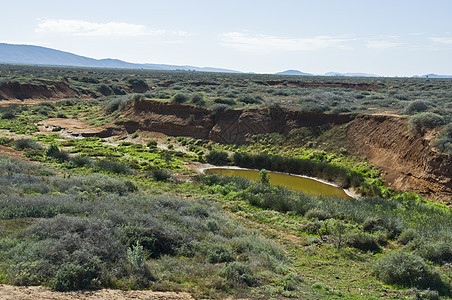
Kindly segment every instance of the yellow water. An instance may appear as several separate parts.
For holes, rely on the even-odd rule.
[[[292,175],[266,171],[270,176],[270,184],[276,186],[282,186],[296,191],[300,193],[313,196],[317,196],[350,199],[351,197],[347,195],[343,189],[318,181],[313,179]],[[237,176],[256,181],[259,179],[259,171],[243,169],[213,168],[204,170],[206,174],[216,174],[226,176]]]

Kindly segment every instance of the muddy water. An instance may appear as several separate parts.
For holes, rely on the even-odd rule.
[[[317,180],[296,175],[283,174],[283,173],[268,172],[270,175],[270,184],[276,186],[282,186],[296,191],[303,194],[314,196],[331,197],[338,198],[351,199],[351,197],[342,189],[332,185]],[[227,176],[238,176],[255,181],[259,179],[259,171],[243,169],[219,168],[210,168],[204,170],[205,173],[210,174],[215,174]]]

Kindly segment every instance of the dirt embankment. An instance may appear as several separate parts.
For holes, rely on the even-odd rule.
[[[242,110],[228,110],[216,114],[206,109],[183,104],[167,103],[143,100],[136,102],[134,106],[126,109],[122,117],[128,121],[121,121],[117,123],[130,133],[138,130],[160,132],[168,135],[179,136],[189,136],[224,143],[247,143],[252,135],[273,132],[285,134],[296,128],[323,126],[331,128],[347,124],[347,131],[346,138],[350,144],[354,145],[354,151],[382,169],[382,175],[388,185],[398,190],[416,192],[428,198],[448,202],[452,193],[452,160],[446,155],[436,152],[431,146],[426,134],[409,132],[406,119],[397,116],[342,114],[328,114],[309,112],[301,112],[289,109],[275,108],[250,109]]]
[[[376,115],[358,115],[354,121],[349,124],[347,134],[348,140],[352,142],[357,153],[365,157],[372,163],[381,168],[383,177],[389,185],[398,190],[415,192],[429,198],[450,203],[450,198],[452,194],[452,159],[447,155],[439,153],[432,148],[428,136],[431,132],[412,132],[408,130],[408,120],[400,117]]]
[[[77,94],[67,83],[60,81],[53,81],[55,82],[45,81],[33,83],[22,83],[13,81],[11,82],[7,82],[0,84],[0,100],[7,100],[18,99],[22,100],[27,99],[41,99],[68,98],[76,96]]]
[[[183,104],[142,100],[135,102],[134,106],[128,108],[123,115],[123,121],[117,122],[130,133],[138,130],[160,132],[175,136],[189,136],[202,139],[208,139],[216,142],[227,143],[247,143],[252,135],[274,132],[285,134],[294,129],[308,126],[339,125],[347,123],[354,119],[354,115],[343,115],[306,112],[277,108],[231,110],[215,113],[207,109]]]

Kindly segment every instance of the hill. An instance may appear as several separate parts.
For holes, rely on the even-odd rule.
[[[178,70],[193,71],[212,72],[235,73],[241,73],[237,71],[226,69],[207,67],[185,66],[161,64],[141,64],[131,63],[116,59],[95,59],[45,47],[29,45],[20,45],[0,43],[0,63],[22,64],[41,65],[69,66],[84,67],[113,68],[138,69],[169,70]]]
[[[286,71],[275,73],[277,75],[290,75],[307,76],[312,76],[313,74],[302,72],[298,70],[286,70]]]

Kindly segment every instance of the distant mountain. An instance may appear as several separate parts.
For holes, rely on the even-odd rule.
[[[413,78],[452,78],[452,75],[445,75],[431,74],[428,74],[419,76],[417,75],[413,76]]]
[[[307,76],[313,76],[313,74],[307,73],[302,72],[298,70],[286,70],[286,71],[275,73],[277,75],[290,75]]]
[[[363,73],[343,73],[333,72],[329,72],[324,74],[326,76],[335,76],[352,77],[380,77],[379,75]]]
[[[142,69],[167,70],[180,70],[193,71],[214,72],[237,73],[241,73],[237,71],[226,69],[206,67],[184,66],[160,64],[139,64],[131,63],[115,59],[95,59],[49,48],[39,46],[27,45],[20,45],[0,43],[0,63],[24,64],[41,65],[90,67],[107,68],[119,68]]]

